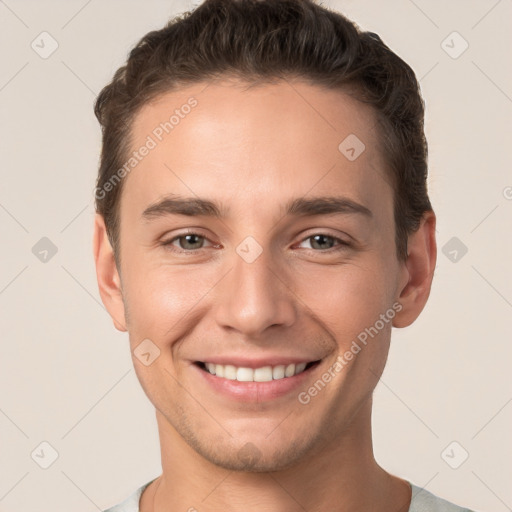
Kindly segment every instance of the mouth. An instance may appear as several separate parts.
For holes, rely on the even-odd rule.
[[[219,364],[208,362],[196,361],[194,364],[208,374],[220,379],[224,379],[241,382],[254,382],[261,383],[274,381],[285,380],[307,372],[319,364],[320,360],[315,361],[274,365],[266,365],[256,368],[252,368],[227,364]]]

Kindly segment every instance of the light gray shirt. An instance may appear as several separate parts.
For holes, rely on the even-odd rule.
[[[457,506],[432,494],[428,491],[413,484],[410,484],[412,489],[412,497],[410,506],[408,512],[474,512],[469,509]],[[139,512],[139,502],[143,491],[153,480],[138,488],[135,492],[126,498],[125,500],[103,512]]]

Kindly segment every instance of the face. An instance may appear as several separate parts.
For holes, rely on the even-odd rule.
[[[359,427],[387,358],[393,316],[400,310],[400,293],[408,279],[407,267],[396,259],[393,192],[386,177],[372,110],[341,92],[329,91],[299,81],[249,87],[227,80],[219,83],[199,84],[163,95],[138,113],[133,126],[133,150],[155,143],[125,178],[120,207],[120,235],[122,304],[116,312],[128,329],[134,365],[141,385],[156,409],[161,428],[167,429],[206,459],[225,468],[264,471],[288,468],[316,450],[335,442],[342,432]],[[161,127],[177,109],[169,134]]]

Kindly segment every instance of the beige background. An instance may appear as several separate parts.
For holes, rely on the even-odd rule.
[[[0,1],[0,48],[1,169],[0,210],[2,261],[0,268],[0,511],[29,512],[46,510],[83,512],[105,509],[160,473],[159,445],[153,409],[139,385],[132,366],[127,335],[115,331],[98,295],[92,256],[93,189],[99,155],[100,131],[93,114],[94,97],[125,59],[133,44],[149,30],[160,28],[170,16],[193,5],[184,1]],[[512,303],[512,174],[510,170],[512,103],[511,31],[512,2],[508,0],[329,1],[323,3],[344,12],[363,28],[379,33],[386,43],[412,65],[420,79],[427,106],[427,134],[430,146],[430,193],[438,218],[438,264],[430,301],[415,325],[394,331],[389,363],[375,394],[374,435],[377,460],[387,469],[448,499],[482,512],[503,512],[512,508],[512,437],[511,331]],[[44,60],[30,46],[42,31],[48,31],[60,46]],[[454,60],[440,44],[455,30],[470,44],[467,50]],[[49,238],[59,251],[43,263],[31,249],[43,237]],[[454,236],[469,249],[454,263],[441,250]],[[453,466],[466,450],[470,457],[457,469],[452,469],[441,455],[453,440],[463,447],[448,451]],[[59,456],[49,468],[43,470],[39,464],[50,461],[51,449],[42,442],[47,441]],[[463,40],[450,38],[451,53],[462,49]]]

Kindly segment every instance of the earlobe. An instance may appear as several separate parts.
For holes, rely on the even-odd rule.
[[[408,256],[404,264],[404,281],[399,288],[398,302],[402,303],[402,309],[395,317],[393,321],[393,327],[406,327],[413,323],[424,308],[430,293],[437,256],[437,248],[435,234],[436,218],[434,212],[430,210],[423,215],[418,230],[410,235],[408,241]]]
[[[119,273],[116,264],[113,250],[107,235],[104,219],[100,214],[96,214],[94,222],[93,243],[93,255],[95,262],[97,280],[100,294],[102,301],[113,321],[115,328],[123,332],[127,331],[125,318],[125,314],[121,284]]]

